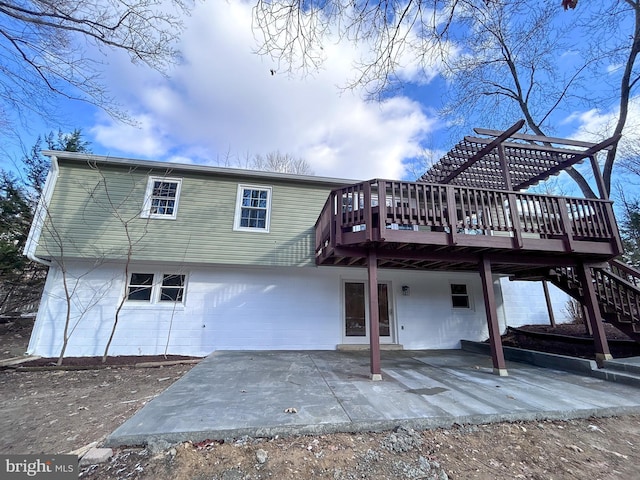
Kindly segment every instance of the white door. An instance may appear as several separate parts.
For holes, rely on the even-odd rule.
[[[343,331],[344,343],[359,344],[369,344],[369,304],[367,286],[365,282],[351,281],[345,281],[343,285],[344,311],[344,326]],[[391,291],[391,286],[387,283],[378,283],[379,334],[381,343],[393,343],[393,331]]]

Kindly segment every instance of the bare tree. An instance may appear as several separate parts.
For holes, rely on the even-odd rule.
[[[100,0],[0,0],[0,54],[3,60],[0,78],[0,122],[8,126],[24,121],[28,114],[54,116],[56,101],[59,97],[84,101],[102,108],[115,117],[125,118],[125,114],[109,94],[109,90],[100,77],[101,57],[112,51],[121,51],[127,54],[132,62],[139,62],[163,73],[177,58],[176,42],[183,27],[181,16],[187,12],[188,0],[115,0],[107,2]]]
[[[313,175],[313,170],[306,160],[300,158],[296,158],[288,154],[283,154],[278,151],[275,151],[263,156],[258,154],[248,163],[248,168],[256,170],[303,175]]]
[[[85,298],[81,298],[78,294],[80,287],[87,284],[83,279],[101,265],[105,259],[103,255],[93,255],[93,260],[90,266],[79,274],[72,273],[69,264],[73,255],[68,255],[68,250],[77,250],[78,247],[73,240],[58,228],[58,224],[45,203],[42,199],[35,214],[35,222],[41,222],[42,230],[45,234],[41,239],[40,245],[49,258],[50,264],[56,267],[55,271],[60,273],[62,287],[62,296],[65,305],[64,322],[61,348],[57,361],[58,366],[62,365],[71,336],[82,319],[99,301],[106,293],[110,282],[102,282],[101,286],[94,290]],[[56,291],[49,294],[54,297],[61,298],[60,294]],[[89,291],[84,286],[84,292]]]
[[[565,12],[566,8],[576,8],[575,2],[527,0],[410,0],[390,2],[353,2],[349,0],[258,0],[254,10],[254,26],[262,35],[260,52],[287,63],[290,68],[316,68],[323,60],[323,44],[329,40],[358,42],[366,47],[351,86],[365,87],[370,94],[379,97],[403,80],[403,69],[410,67],[422,73],[422,82],[433,76],[434,65],[446,77],[451,98],[446,114],[468,130],[470,118],[495,128],[509,126],[515,119],[525,117],[529,130],[539,135],[552,134],[551,125],[578,109],[609,109],[617,103],[616,118],[609,131],[593,133],[610,136],[623,132],[628,119],[629,102],[640,75],[636,62],[640,47],[640,0],[617,0],[580,5],[577,9]],[[615,147],[608,151],[602,166],[602,173],[608,192],[617,155]],[[587,178],[571,168],[569,173],[587,197],[595,196]],[[610,89],[598,87],[607,78],[614,78]]]
[[[95,175],[94,180],[87,176],[77,188],[86,192],[87,200],[83,204],[83,209],[77,213],[76,221],[91,225],[96,216],[114,221],[112,228],[122,241],[111,246],[98,245],[84,240],[78,241],[72,233],[67,233],[67,224],[58,216],[64,214],[58,209],[49,209],[44,199],[40,201],[36,221],[42,225],[42,233],[39,243],[40,247],[55,269],[55,273],[59,275],[62,286],[60,290],[49,292],[49,295],[64,299],[65,309],[61,351],[58,357],[58,365],[62,364],[72,334],[81,321],[108,292],[115,278],[99,280],[97,288],[86,278],[107,261],[124,261],[124,272],[125,284],[128,280],[131,263],[137,247],[147,234],[148,219],[141,219],[141,209],[133,206],[139,203],[131,198],[137,194],[147,181],[148,173],[137,175],[136,168],[132,167],[128,172],[129,176],[128,182],[122,175],[117,186],[109,185],[108,178],[96,163],[89,162],[88,166]],[[127,298],[125,291],[115,308],[114,318],[109,337],[106,343],[102,361],[106,361],[120,318],[121,311]],[[70,266],[79,259],[83,262],[81,268]]]
[[[440,152],[424,148],[420,155],[414,158],[409,162],[405,164],[406,177],[416,179],[416,181],[437,162],[444,152]]]
[[[140,225],[141,210],[131,209],[130,205],[136,203],[131,201],[138,186],[132,175],[129,190],[124,196],[120,190],[117,196],[112,195],[107,178],[95,162],[88,165],[98,175],[99,180],[95,186],[88,191],[89,199],[100,208],[103,213],[115,221],[118,227],[123,233],[125,242],[124,249],[124,273],[125,283],[128,282],[131,264],[135,250],[147,234],[148,218]],[[101,362],[106,362],[113,339],[120,320],[120,315],[127,299],[127,292],[125,292],[116,306],[113,322],[109,337],[106,343]],[[130,169],[129,174],[133,174],[136,169]],[[113,252],[107,252],[108,256],[112,256]],[[146,177],[141,177],[146,181]]]
[[[314,175],[314,172],[310,164],[304,158],[297,158],[292,155],[275,151],[264,155],[258,154],[252,155],[248,152],[241,156],[235,156],[228,152],[222,157],[218,157],[217,164],[223,167],[230,168],[235,168],[264,171],[273,172],[303,175]]]

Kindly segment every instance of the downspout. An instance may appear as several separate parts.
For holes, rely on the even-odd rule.
[[[59,173],[59,168],[58,161],[56,156],[50,156],[51,166],[47,177],[43,191],[38,201],[29,233],[24,248],[24,254],[29,260],[49,266],[51,265],[51,261],[41,258],[36,256],[36,252],[47,215],[50,203]]]

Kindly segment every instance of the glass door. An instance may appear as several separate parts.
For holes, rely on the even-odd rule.
[[[369,343],[369,314],[368,295],[365,282],[344,282],[344,335],[346,343]],[[390,286],[386,283],[378,283],[378,292],[379,333],[381,343],[392,343],[392,314],[390,292]]]

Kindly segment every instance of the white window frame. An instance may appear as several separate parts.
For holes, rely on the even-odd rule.
[[[141,217],[153,219],[167,219],[174,220],[177,218],[177,214],[181,190],[182,178],[150,176],[148,180],[147,186],[145,194],[145,198],[141,214]],[[152,203],[152,198],[154,183],[156,182],[174,183],[177,185],[172,214],[151,213]]]
[[[125,295],[125,303],[131,305],[152,305],[156,306],[160,305],[171,306],[182,306],[185,304],[188,280],[188,274],[184,272],[158,271],[142,268],[131,272],[126,280]],[[142,274],[153,275],[151,286],[150,300],[141,300],[129,299],[129,289],[131,285],[131,279],[134,274]],[[161,300],[163,288],[182,288],[182,296],[181,301]],[[184,276],[183,286],[179,287],[163,285],[165,276]]]
[[[474,309],[474,303],[469,284],[466,282],[455,282],[451,281],[449,285],[449,292],[451,304],[451,309],[458,311],[470,311]],[[455,306],[453,301],[454,297],[466,297],[468,301],[468,306]],[[466,294],[454,294],[452,290],[453,285],[465,285]]]
[[[234,226],[233,230],[240,231],[256,232],[265,233],[269,233],[270,229],[271,204],[272,196],[272,187],[268,186],[253,185],[247,184],[238,184],[236,206],[234,220]],[[243,207],[242,203],[243,197],[243,191],[248,190],[267,191],[267,201],[265,221],[265,228],[255,227],[249,227],[241,226],[242,211]]]

